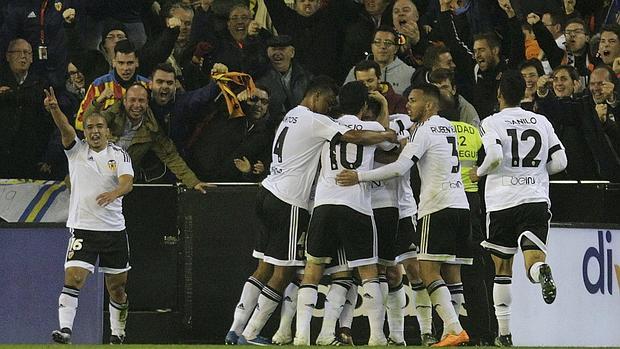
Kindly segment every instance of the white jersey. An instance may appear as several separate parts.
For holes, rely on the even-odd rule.
[[[298,106],[287,113],[277,129],[272,149],[272,160],[268,177],[263,180],[262,185],[264,187],[281,200],[291,205],[308,209],[312,183],[317,171],[321,148],[323,144],[348,131],[347,127],[341,126],[325,115],[315,113],[303,106]]]
[[[457,146],[457,137],[454,127],[447,119],[434,115],[424,122],[414,126],[410,140],[401,153],[401,155],[409,158],[416,162],[419,170],[421,181],[421,188],[418,220],[427,215],[441,210],[445,208],[458,208],[469,209],[468,203],[461,178]]]
[[[563,149],[562,145],[549,121],[543,116],[523,109],[519,107],[505,109],[484,119],[481,125],[481,133],[485,149],[497,143],[502,145],[503,160],[500,166],[487,175],[485,197],[487,211],[496,211],[516,206],[524,203],[547,202],[550,206],[549,193],[549,175],[546,168],[549,154],[556,150]]]
[[[399,182],[402,181],[402,176],[400,177],[377,181],[373,181],[369,182],[371,191],[372,203],[372,208],[375,209],[390,207],[399,207],[399,198],[398,194],[399,190]],[[410,120],[408,115],[402,114],[394,114],[389,117],[390,120],[389,127],[397,133],[398,140],[404,139],[409,137],[408,129],[414,124]],[[373,168],[378,168],[384,166],[385,164],[375,161]],[[404,175],[408,176],[409,172]]]
[[[410,178],[410,170],[409,170],[399,178],[398,177],[397,190],[399,213],[399,219],[416,216],[417,211],[417,206],[411,185]],[[413,123],[408,115],[404,114],[395,114],[390,116],[390,128],[397,132],[399,141],[402,137],[409,138],[410,136],[409,130],[413,125]]]
[[[96,199],[98,195],[116,189],[119,184],[118,178],[123,175],[134,175],[129,155],[119,147],[111,143],[101,151],[97,152],[91,149],[85,140],[80,140],[76,138],[73,146],[65,152],[68,159],[71,188],[69,211],[67,227],[77,229],[96,231],[121,231],[125,229],[125,222],[122,210],[122,196],[116,199],[104,207],[98,205]]]
[[[352,186],[340,186],[336,184],[336,175],[344,169],[371,170],[373,164],[376,145],[365,146],[341,142],[324,143],[321,153],[321,170],[317,182],[314,207],[327,204],[334,205],[344,205],[364,214],[372,216],[371,197],[367,182]],[[379,123],[372,121],[362,121],[354,115],[345,115],[337,119],[338,123],[350,129],[359,130],[382,131],[386,130]]]

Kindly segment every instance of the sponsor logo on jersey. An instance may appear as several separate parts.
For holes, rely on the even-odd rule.
[[[460,181],[450,181],[442,183],[442,190],[447,190],[461,188],[463,187],[463,183]]]
[[[507,186],[533,185],[537,183],[536,178],[532,176],[506,176],[502,177],[502,185]]]

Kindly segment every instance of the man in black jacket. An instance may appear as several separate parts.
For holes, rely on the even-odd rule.
[[[33,53],[31,45],[23,39],[17,39],[9,42],[6,55],[6,63],[0,64],[0,125],[0,178],[41,178],[36,166],[42,159],[43,153],[53,130],[52,124],[43,107],[43,89],[50,85],[46,80],[38,76],[30,70],[33,59]]]
[[[524,36],[521,30],[521,25],[509,0],[497,0],[507,17],[506,24],[509,30],[510,50],[510,57],[506,60],[500,56],[500,43],[496,35],[492,33],[485,33],[474,36],[473,54],[459,37],[458,33],[454,31],[454,27],[450,5],[451,0],[440,0],[441,10],[439,19],[441,33],[449,48],[456,64],[456,73],[457,81],[462,81],[461,77],[473,87],[473,95],[472,102],[478,113],[481,120],[495,112],[497,108],[497,91],[502,72],[509,68],[516,69],[525,58]]]
[[[281,35],[272,38],[267,41],[267,54],[271,63],[271,67],[257,82],[267,87],[270,93],[268,126],[272,132],[275,132],[281,120],[288,111],[299,104],[303,98],[304,92],[313,75],[303,68],[296,60],[296,51],[291,37],[287,35]]]

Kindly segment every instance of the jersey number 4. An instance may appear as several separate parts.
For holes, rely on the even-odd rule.
[[[541,149],[542,143],[541,135],[535,129],[525,129],[519,138],[516,129],[507,129],[507,133],[511,138],[511,152],[512,156],[511,163],[512,167],[538,167],[542,160],[536,159],[539,154]],[[530,138],[534,138],[534,145],[525,157],[521,161],[519,153],[519,140],[525,142]]]
[[[273,153],[277,155],[278,157],[278,162],[281,163],[282,161],[282,155],[284,143],[285,138],[289,128],[285,126],[282,130],[278,136],[277,140],[274,146]]]

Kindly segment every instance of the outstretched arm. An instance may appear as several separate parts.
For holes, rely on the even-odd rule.
[[[342,170],[336,177],[336,184],[343,186],[349,186],[357,184],[361,182],[377,181],[384,180],[401,176],[409,170],[414,164],[413,160],[410,159],[405,156],[400,156],[396,162],[368,171],[360,172],[349,170]]]
[[[74,128],[70,125],[65,114],[61,110],[58,104],[54,91],[54,90],[51,86],[48,90],[44,88],[44,92],[46,96],[44,100],[44,105],[46,109],[50,112],[56,125],[61,133],[61,137],[62,143],[65,148],[69,147],[74,141],[76,137],[76,132]]]
[[[393,143],[397,143],[396,134],[393,130],[381,131],[370,131],[354,130],[350,130],[341,135],[341,140],[345,142],[363,145],[372,145],[380,143],[387,141]]]

